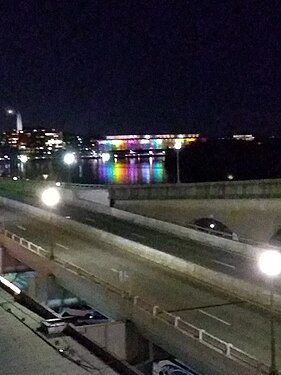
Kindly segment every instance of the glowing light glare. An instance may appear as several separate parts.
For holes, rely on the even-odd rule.
[[[102,159],[105,163],[106,162],[110,160],[110,154],[108,153],[102,153]]]
[[[273,276],[278,276],[281,272],[281,253],[276,250],[266,250],[260,255],[258,263],[261,271],[268,276],[275,277]]]
[[[0,278],[0,282],[10,289],[17,295],[21,293],[21,289],[16,286],[3,277],[1,275]]]
[[[228,174],[227,177],[229,180],[233,180],[234,176],[232,174]]]
[[[47,189],[43,191],[41,198],[43,203],[47,206],[49,207],[53,207],[57,205],[59,203],[60,199],[60,195],[57,189],[55,188],[47,188]]]
[[[12,109],[7,109],[7,113],[10,115],[12,115],[16,112]]]
[[[18,159],[19,157],[19,159],[22,163],[26,163],[28,160],[28,159],[27,155],[19,155]]]
[[[56,184],[54,184],[58,187],[59,187],[61,186],[61,182],[56,182]]]
[[[216,224],[212,223],[209,225],[212,230],[215,226],[215,225]]]
[[[65,154],[63,159],[65,164],[70,165],[74,163],[75,161],[75,155],[72,153],[68,153],[66,154]]]
[[[18,179],[18,177],[14,176],[12,179],[15,181],[19,180]]]
[[[174,146],[174,147],[176,150],[180,150],[182,146],[182,145],[181,141],[176,140]]]

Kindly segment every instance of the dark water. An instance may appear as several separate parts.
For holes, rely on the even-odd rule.
[[[69,172],[68,167],[62,163],[56,164],[50,161],[40,160],[30,160],[25,164],[20,163],[2,162],[0,165],[0,174],[6,176],[14,176],[32,179],[42,179],[44,176],[50,179],[55,179],[59,181],[66,181],[69,179],[73,182],[77,183],[100,184],[154,184],[166,182],[166,175],[164,165],[164,158],[157,158],[149,157],[147,158],[138,158],[116,159],[105,162],[100,159],[91,159],[81,160],[71,167]]]

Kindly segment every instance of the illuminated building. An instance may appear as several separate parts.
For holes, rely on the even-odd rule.
[[[19,136],[19,132],[18,134],[17,130],[14,129],[10,132],[7,132],[3,133],[3,144],[5,144],[10,147],[14,149],[16,149],[18,148]]]
[[[98,150],[101,152],[124,151],[133,151],[164,150],[168,148],[174,148],[176,144],[180,144],[184,146],[191,143],[195,141],[199,138],[199,134],[163,134],[159,135],[126,135],[106,136],[106,138],[102,140],[97,141]]]
[[[15,130],[8,132],[3,133],[2,138],[2,145],[6,145],[12,148],[20,151],[26,153],[31,154],[36,157],[45,157],[52,154],[53,152],[61,149],[64,147],[63,136],[63,132],[56,132],[53,128],[52,130],[40,129],[25,129],[18,132]]]
[[[256,138],[251,134],[240,134],[236,135],[233,135],[233,139],[240,140],[248,141],[252,141]]]

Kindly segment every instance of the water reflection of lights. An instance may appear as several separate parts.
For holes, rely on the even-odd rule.
[[[151,157],[141,161],[135,159],[131,159],[126,161],[122,160],[122,161],[116,159],[112,162],[102,163],[98,163],[97,167],[98,171],[99,179],[101,183],[125,184],[131,184],[142,183],[146,184],[151,183],[159,183],[164,182],[165,178],[164,168],[162,160],[155,159]]]

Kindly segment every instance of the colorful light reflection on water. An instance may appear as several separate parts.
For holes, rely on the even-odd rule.
[[[98,170],[98,177],[99,183],[104,184],[143,184],[162,183],[166,181],[166,177],[164,167],[163,159],[155,158],[149,158],[145,159],[137,160],[139,159],[118,160],[106,162],[105,163],[98,161],[96,167]]]
[[[88,159],[78,161],[73,167],[71,171],[71,181],[76,183],[99,184],[153,184],[166,182],[166,175],[164,165],[164,158],[147,157],[147,158],[112,159],[106,162],[99,159]],[[48,174],[52,172],[50,168],[50,162],[46,161],[34,161],[27,164],[24,174],[27,178],[33,179],[38,177],[42,178],[43,173]],[[16,168],[12,168],[11,165],[0,166],[0,175],[15,176],[22,176],[24,172]],[[66,181],[68,177],[67,170],[64,165],[57,173],[57,180],[62,181]]]

